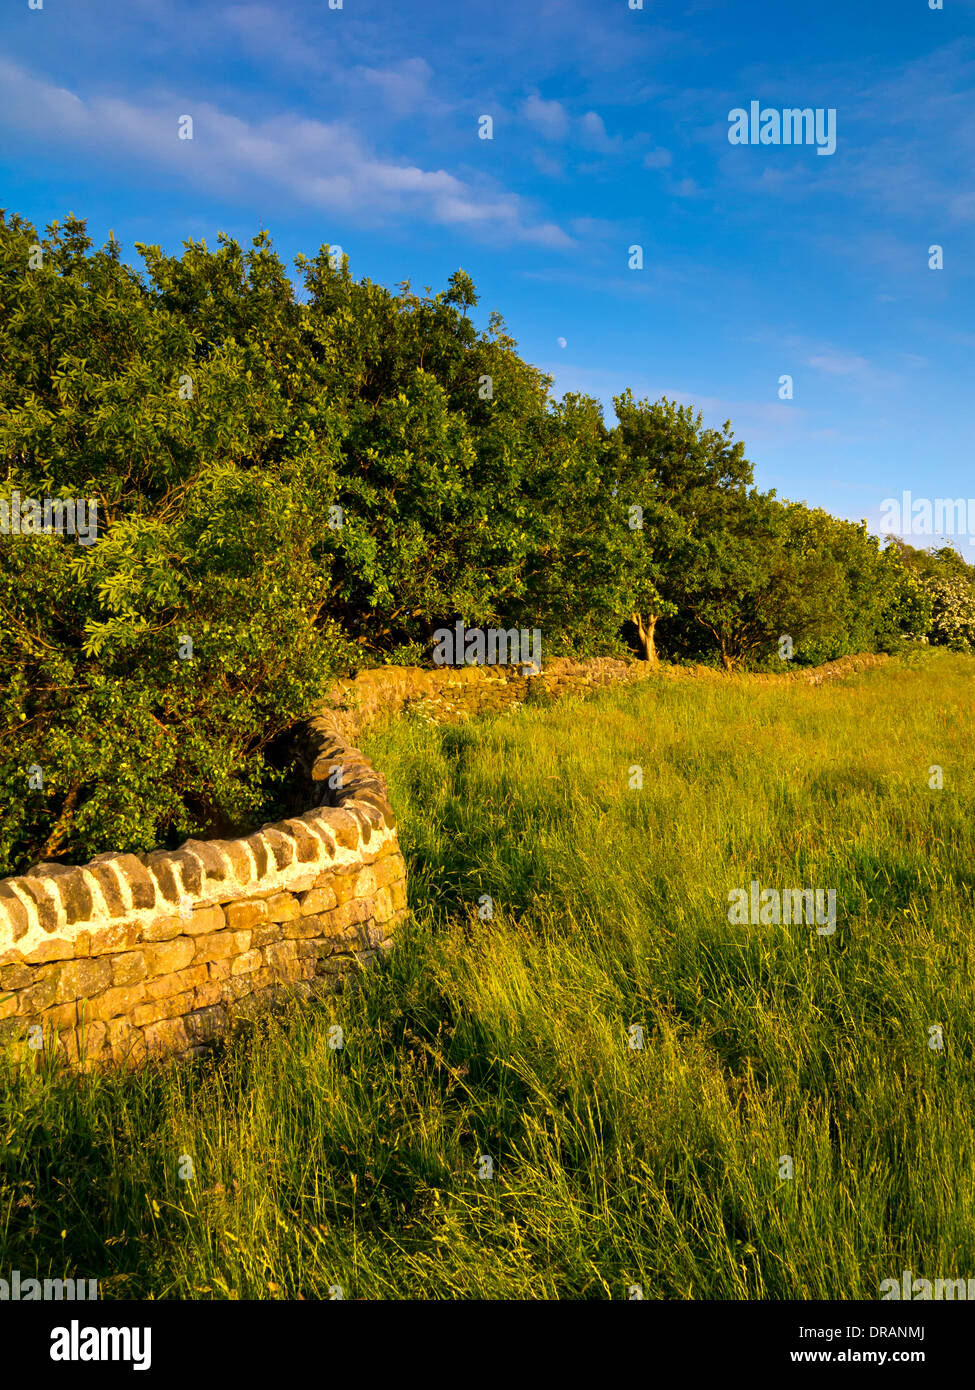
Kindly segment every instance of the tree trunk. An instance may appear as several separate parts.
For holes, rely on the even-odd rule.
[[[38,862],[42,863],[48,861],[60,845],[72,822],[76,805],[82,784],[78,783],[69,790],[58,819],[40,852]]]
[[[648,615],[645,622],[641,614],[633,613],[631,617],[637,628],[640,643],[646,660],[654,665],[658,660],[655,645],[655,628],[658,618],[654,615]]]

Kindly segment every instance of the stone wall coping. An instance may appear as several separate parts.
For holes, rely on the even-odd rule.
[[[371,855],[396,839],[395,821],[389,802],[386,782],[361,751],[345,742],[332,716],[325,714],[309,721],[303,731],[300,762],[308,778],[313,809],[279,822],[268,822],[252,834],[229,840],[188,840],[175,850],[138,854],[107,852],[82,865],[38,864],[22,875],[0,880],[0,966],[29,956],[55,937],[69,945],[80,945],[83,935],[122,923],[143,924],[191,910],[276,891],[298,892],[310,888],[321,872],[360,865],[364,846]],[[332,788],[328,779],[337,767],[342,768],[341,787]]]

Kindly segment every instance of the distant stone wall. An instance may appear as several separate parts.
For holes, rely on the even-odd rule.
[[[584,694],[600,686],[647,679],[659,674],[663,668],[636,659],[603,658],[576,660],[565,658],[545,659],[541,673],[527,675],[521,665],[479,665],[431,668],[387,666],[364,670],[355,677],[337,683],[329,697],[336,728],[354,743],[376,719],[410,709],[434,722],[450,722],[517,705],[537,697],[542,689],[553,700],[568,694]]]
[[[107,852],[85,866],[39,865],[25,875],[0,881],[0,1042],[29,1057],[43,1048],[74,1064],[139,1063],[153,1056],[197,1056],[240,1017],[289,992],[304,997],[330,989],[392,946],[394,929],[406,912],[406,874],[385,782],[327,714],[309,724],[300,757],[312,810],[236,840],[188,841],[177,850],[138,855]]]

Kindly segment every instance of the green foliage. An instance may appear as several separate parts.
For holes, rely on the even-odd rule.
[[[1,497],[77,496],[97,501],[98,540],[88,547],[56,535],[3,536],[0,572],[0,789],[0,868],[8,873],[43,858],[85,859],[105,848],[140,850],[245,824],[273,809],[278,775],[265,758],[268,745],[320,701],[331,674],[350,662],[350,644],[328,612],[332,554],[322,543],[322,518],[336,495],[333,444],[307,436],[307,423],[284,399],[289,374],[279,362],[272,371],[255,346],[283,292],[259,250],[245,259],[188,252],[176,293],[154,254],[146,256],[159,275],[163,302],[156,302],[111,250],[89,257],[80,222],[49,230],[42,269],[26,270],[34,231],[16,220],[0,226],[1,444],[8,463]],[[214,265],[224,270],[224,300],[246,298],[250,329],[243,342],[206,340],[199,332],[204,303],[213,302]],[[193,395],[181,399],[177,382],[186,373]],[[30,768],[40,768],[43,785],[28,787]]]
[[[0,874],[45,858],[83,859],[106,848],[139,849],[271,817],[280,776],[270,752],[285,731],[315,708],[331,678],[363,664],[425,660],[440,626],[541,628],[544,655],[619,653],[633,623],[645,656],[655,656],[655,632],[668,658],[759,666],[773,661],[779,635],[792,635],[798,660],[823,660],[854,650],[892,650],[935,618],[932,641],[969,643],[965,564],[879,544],[859,527],[755,491],[743,444],[684,405],[616,397],[617,427],[607,429],[598,400],[572,393],[553,401],[548,377],[521,359],[498,311],[480,332],[469,317],[479,301],[471,276],[457,269],[439,294],[357,281],[327,248],[297,259],[301,296],[263,231],[246,250],[222,234],[216,249],[188,240],[178,258],[141,244],[142,274],[123,263],[115,241],[96,251],[80,219],[53,224],[42,239],[27,222],[0,214],[0,496],[91,498],[98,507],[95,545],[53,535],[0,536],[0,726],[6,735],[0,755]],[[28,768],[41,768],[44,787],[27,788]],[[193,661],[179,659],[183,637],[193,639]]]
[[[930,600],[932,611],[930,633],[930,642],[959,651],[975,651],[975,588],[971,581],[960,576],[932,577],[924,580],[923,589]]]
[[[898,539],[895,544],[902,565],[911,575],[927,608],[927,620],[923,628],[930,643],[961,651],[975,651],[975,568],[967,564],[959,553],[950,546],[932,547],[926,551],[919,550]]]
[[[656,622],[679,615],[678,592],[685,566],[695,549],[695,540],[714,528],[713,510],[722,506],[727,496],[751,482],[752,466],[744,457],[744,444],[733,441],[728,421],[721,432],[704,428],[700,413],[666,399],[653,404],[646,400],[637,403],[629,390],[613,400],[619,424],[613,438],[613,470],[615,494],[620,503],[626,528],[623,544],[623,580],[628,602],[627,611],[640,628],[647,654],[651,655]]]

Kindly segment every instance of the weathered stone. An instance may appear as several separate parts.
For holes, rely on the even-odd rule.
[[[182,895],[182,890],[176,877],[172,860],[170,855],[164,851],[154,851],[145,857],[145,865],[156,881],[160,895],[169,903],[178,904]]]
[[[29,1020],[22,1017],[11,1017],[0,1020],[0,1046],[5,1046],[21,1042],[26,1036],[26,1029],[29,1025]]]
[[[297,954],[299,958],[320,958],[330,955],[335,951],[337,944],[334,940],[318,938],[297,941]]]
[[[106,1025],[106,1039],[114,1062],[136,1061],[145,1056],[145,1041],[141,1029],[135,1026],[130,1020],[124,1019],[110,1020]]]
[[[330,809],[326,810],[319,809],[304,814],[300,819],[307,825],[309,833],[313,835],[319,845],[318,863],[325,859],[334,859],[336,852],[336,840],[327,817],[334,813]]]
[[[87,871],[95,881],[110,917],[122,919],[127,911],[122,895],[120,884],[110,862],[104,863],[93,861]]]
[[[28,987],[36,980],[34,971],[22,963],[15,963],[0,969],[0,992],[5,992],[9,990],[20,990]]]
[[[27,932],[30,921],[27,908],[19,896],[5,883],[0,883],[0,923],[5,924],[10,939],[15,942],[23,937]]]
[[[269,852],[262,833],[257,833],[247,837],[246,842],[253,856],[259,878],[263,878],[267,873],[269,861]]]
[[[377,888],[385,886],[400,878],[405,878],[405,864],[400,856],[391,856],[387,855],[376,862],[373,866],[373,874]]]
[[[35,965],[58,961],[67,961],[75,959],[77,954],[74,948],[74,943],[59,936],[50,938],[40,943],[37,947],[23,955],[24,963]]]
[[[370,909],[369,904],[357,899],[350,899],[332,911],[329,915],[330,928],[334,932],[342,932],[351,926],[367,919],[370,915]]]
[[[209,1006],[223,1001],[230,991],[230,982],[229,978],[225,980],[217,980],[209,979],[204,981],[193,991],[192,1000],[193,1009]]]
[[[220,1036],[227,1028],[229,1021],[227,1010],[222,1006],[218,1005],[199,1009],[187,1015],[184,1021],[186,1033],[192,1044],[208,1043]]]
[[[359,873],[355,875],[354,896],[358,898],[367,898],[376,892],[378,887],[374,871],[371,867],[362,869]]]
[[[245,885],[251,882],[255,876],[254,866],[244,841],[239,840],[225,841],[223,846],[232,865],[234,874],[239,884]]]
[[[387,797],[380,789],[374,789],[365,788],[356,794],[357,801],[365,803],[377,812],[381,826],[391,827],[395,826],[395,816]]]
[[[146,1000],[156,1001],[170,998],[196,988],[208,980],[208,966],[204,964],[194,964],[188,968],[168,975],[163,975],[145,983]]]
[[[133,908],[139,910],[155,908],[157,898],[157,889],[155,880],[143,864],[135,855],[124,854],[115,857],[113,861],[117,872],[126,883],[131,893]]]
[[[131,1015],[137,1006],[142,1003],[146,996],[146,988],[144,982],[106,990],[98,996],[87,1001],[87,1018],[106,1021],[113,1018]]]
[[[268,946],[265,951],[267,962],[273,971],[286,973],[295,969],[297,958],[296,944],[292,941],[282,941]]]
[[[262,831],[265,841],[273,856],[276,867],[279,871],[284,869],[295,860],[295,846],[292,841],[279,830],[271,826],[265,826]]]
[[[301,908],[297,899],[292,893],[284,892],[275,895],[267,901],[267,920],[273,922],[284,922],[289,921],[301,915]]]
[[[88,954],[95,956],[121,953],[134,947],[140,939],[141,931],[139,924],[129,921],[124,921],[101,927],[89,933],[88,946]]]
[[[330,883],[336,900],[336,907],[341,906],[355,897],[357,875],[353,869],[352,871],[335,875]]]
[[[141,932],[142,938],[145,942],[157,942],[169,940],[181,934],[184,928],[184,919],[179,916],[169,916],[152,919],[142,924]]]
[[[184,1049],[190,1045],[190,1041],[183,1018],[171,1017],[148,1023],[143,1030],[146,1049],[151,1056],[162,1055]]]
[[[193,963],[203,963],[216,960],[224,959],[235,953],[235,935],[229,931],[224,931],[199,939]]]
[[[372,839],[374,831],[381,831],[383,827],[382,816],[376,808],[365,804],[357,799],[350,807],[351,813],[359,824],[361,844],[368,845]]]
[[[299,918],[282,925],[282,938],[288,940],[312,938],[322,935],[326,931],[330,929],[330,918],[325,914]]]
[[[60,904],[53,881],[44,879],[32,879],[24,876],[16,880],[18,887],[35,903],[39,924],[45,932],[55,932],[58,927],[58,909]]]
[[[353,852],[359,845],[362,834],[361,826],[353,816],[347,810],[341,809],[332,812],[329,817],[329,827],[340,845]]]
[[[197,949],[197,939],[183,936],[145,948],[145,957],[149,975],[153,978],[178,972],[189,965]]]
[[[253,949],[231,960],[231,975],[236,976],[246,974],[259,968],[263,962],[261,950]]]
[[[130,951],[111,958],[113,986],[125,986],[134,984],[145,978],[147,971],[146,959],[144,953],[139,951]]]
[[[66,924],[71,925],[79,921],[89,921],[93,914],[93,896],[83,871],[79,868],[75,868],[55,879],[55,886],[65,913]]]
[[[332,883],[330,879],[325,885],[311,890],[300,895],[300,910],[302,915],[311,915],[329,911],[338,905],[338,900]]]
[[[386,886],[379,890],[374,896],[372,902],[372,916],[376,922],[385,923],[392,917],[394,910],[390,888]]]
[[[269,906],[267,901],[254,899],[230,903],[225,910],[226,922],[230,928],[250,928],[269,919]]]
[[[61,1003],[82,997],[90,998],[110,987],[112,974],[110,962],[106,959],[84,959],[66,962],[61,968],[57,978],[57,1002]]]
[[[283,825],[287,833],[293,837],[296,843],[297,859],[299,863],[315,864],[318,860],[320,855],[320,842],[310,832],[305,824],[298,817],[284,821]]]
[[[369,949],[374,950],[380,947],[384,940],[388,940],[386,924],[378,922],[366,923],[360,927],[363,942]]]
[[[107,1029],[105,1024],[99,1021],[95,1021],[84,1027],[61,1033],[61,1042],[64,1047],[68,1061],[74,1065],[97,1060],[107,1051]]]
[[[224,882],[227,877],[227,863],[221,851],[225,851],[227,842],[210,842],[190,839],[186,842],[182,849],[192,853],[204,866],[207,881]]]
[[[251,936],[251,947],[258,948],[281,939],[282,935],[282,926],[278,923],[270,923],[253,928]]]
[[[221,930],[226,924],[225,914],[222,908],[217,905],[203,908],[195,908],[188,919],[184,920],[184,930],[186,934],[196,936]]]
[[[183,887],[184,894],[194,897],[202,896],[204,889],[204,869],[197,856],[184,848],[175,852],[171,857],[172,863],[178,871]]]

